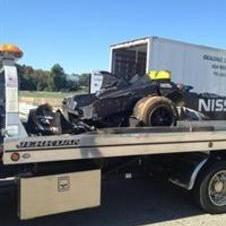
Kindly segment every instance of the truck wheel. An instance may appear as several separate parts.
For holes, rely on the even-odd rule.
[[[141,98],[143,99],[139,100],[135,106],[133,116],[138,119],[141,123],[142,125],[147,126],[172,126],[176,125],[177,115],[177,111],[175,106],[173,102],[169,99],[165,97],[161,96],[148,96],[150,97]]]
[[[226,161],[222,161],[212,165],[212,166],[204,170],[201,174],[196,183],[194,190],[194,196],[196,201],[201,207],[203,209],[209,213],[215,214],[224,213],[226,212]]]

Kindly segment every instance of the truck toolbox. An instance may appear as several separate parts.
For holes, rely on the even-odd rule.
[[[20,189],[19,196],[20,202],[19,217],[24,220],[47,215],[76,210],[79,209],[95,207],[100,205],[100,170],[91,170],[89,171],[85,171],[55,175],[51,175],[38,177],[26,178],[21,178],[19,183]]]

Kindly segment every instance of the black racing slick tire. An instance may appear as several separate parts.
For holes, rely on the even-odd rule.
[[[175,106],[173,102],[169,99],[165,97],[161,96],[147,96],[149,97],[145,97],[138,101],[134,108],[133,116],[139,120],[143,126],[157,127],[162,126],[174,126],[176,125],[177,117],[177,111]]]
[[[204,169],[200,174],[200,175],[197,180],[195,186],[193,190],[193,194],[196,202],[203,210],[209,213],[214,214],[226,213],[226,161],[219,161]]]

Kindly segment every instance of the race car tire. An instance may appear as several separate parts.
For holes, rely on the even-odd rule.
[[[176,107],[173,102],[169,99],[165,97],[161,96],[149,96],[143,98],[137,102],[134,108],[133,115],[133,117],[137,118],[140,122],[140,125],[143,126],[157,127],[162,126],[175,126],[177,121],[177,112]]]

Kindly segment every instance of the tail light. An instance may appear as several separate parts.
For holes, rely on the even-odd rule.
[[[20,158],[20,154],[16,152],[15,152],[11,154],[11,160],[15,162],[19,160]]]

